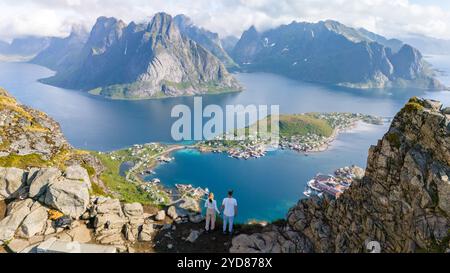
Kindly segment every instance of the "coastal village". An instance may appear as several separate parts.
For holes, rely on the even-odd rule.
[[[307,113],[309,114],[293,115],[294,118],[304,116],[315,121],[321,121],[328,127],[330,133],[328,135],[315,128],[320,125],[304,123],[298,125],[298,132],[284,132],[288,130],[280,126],[280,134],[281,136],[279,144],[276,148],[293,150],[301,153],[319,152],[327,150],[339,133],[356,127],[359,122],[375,125],[381,125],[384,123],[383,118],[370,115],[356,113]],[[226,140],[226,135],[223,136],[217,136],[214,140],[202,141],[197,144],[198,149],[203,152],[223,153],[227,153],[231,158],[248,160],[254,158],[255,159],[266,156],[268,149],[274,149],[267,141],[255,135],[250,135],[244,140]],[[294,123],[290,121],[286,123]]]

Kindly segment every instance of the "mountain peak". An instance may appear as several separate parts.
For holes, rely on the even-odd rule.
[[[162,12],[155,14],[148,26],[147,31],[148,32],[157,34],[161,34],[165,36],[172,37],[179,36],[179,31],[176,26],[175,27],[174,21],[172,16],[166,13]]]

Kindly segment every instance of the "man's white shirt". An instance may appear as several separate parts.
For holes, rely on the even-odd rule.
[[[237,202],[236,199],[232,198],[224,198],[222,204],[224,207],[224,215],[230,217],[236,216],[235,215],[235,207],[237,206]]]

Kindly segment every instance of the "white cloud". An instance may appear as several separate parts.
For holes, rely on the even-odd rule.
[[[362,27],[390,37],[401,37],[411,33],[416,33],[441,38],[450,39],[450,11],[446,9],[444,5],[440,7],[427,4],[415,4],[407,0],[212,0],[111,0],[1,0],[0,7],[2,14],[0,21],[0,39],[8,39],[25,35],[48,35],[61,36],[66,35],[74,23],[83,23],[87,25],[92,25],[98,16],[114,16],[128,21],[135,20],[140,21],[149,19],[155,12],[164,11],[173,14],[184,13],[191,17],[197,24],[217,32],[224,36],[231,34],[239,36],[246,29],[254,24],[259,29],[264,29],[293,21],[309,21],[314,22],[326,19],[334,19],[351,26]]]

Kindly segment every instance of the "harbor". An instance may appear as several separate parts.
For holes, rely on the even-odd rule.
[[[362,179],[364,175],[364,171],[362,168],[355,166],[345,167],[336,170],[333,175],[327,174],[327,175],[319,173],[314,178],[307,182],[307,185],[304,194],[307,197],[317,196],[321,198],[325,196],[330,197],[334,199],[338,199],[349,188],[350,188],[354,181]]]

